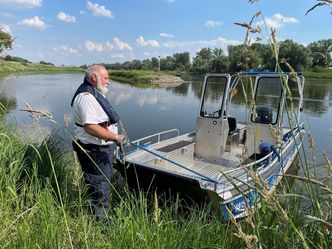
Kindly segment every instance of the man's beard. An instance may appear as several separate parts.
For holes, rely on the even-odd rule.
[[[105,95],[108,91],[108,88],[107,87],[102,85],[101,80],[99,78],[98,76],[97,83],[97,87],[95,87]]]

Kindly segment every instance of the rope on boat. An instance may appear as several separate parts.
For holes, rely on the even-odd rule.
[[[130,142],[128,143],[153,155],[158,157],[173,164],[191,172],[202,177],[206,180],[215,183],[219,183],[219,182],[200,173],[182,165],[161,155],[157,153],[147,149],[146,148],[132,142]]]

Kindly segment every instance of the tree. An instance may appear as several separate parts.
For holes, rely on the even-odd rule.
[[[50,62],[40,61],[39,64],[45,65],[54,66],[54,64]],[[64,65],[63,64],[63,66],[64,66]]]
[[[122,69],[129,70],[131,69],[131,62],[129,61],[125,61],[122,65]]]
[[[146,70],[152,70],[153,68],[152,60],[148,59],[145,59],[142,61],[143,65],[143,69]]]
[[[159,65],[159,61],[157,57],[154,57],[151,59],[152,69],[157,70],[158,70]]]
[[[173,55],[175,67],[175,69],[180,71],[184,70],[188,70],[189,69],[191,65],[190,60],[190,56],[189,52],[184,52],[182,53],[176,53]]]
[[[229,68],[231,72],[244,71],[248,71],[246,70],[251,69],[258,70],[261,63],[260,56],[256,53],[254,51],[250,46],[243,44],[241,45],[232,45],[228,46],[229,62]]]
[[[166,70],[171,71],[175,70],[175,64],[174,57],[172,56],[168,56],[165,58],[161,58],[160,61],[160,70]]]
[[[287,40],[280,42],[279,55],[279,60],[281,68],[284,71],[290,71],[288,64],[296,71],[302,70],[310,67],[312,64],[311,50],[303,45],[301,45],[291,40]],[[287,62],[287,64],[282,62]]]
[[[332,60],[331,58],[332,48],[332,39],[324,39],[309,44],[308,47],[311,51],[313,59],[313,66],[328,67],[330,64]]]
[[[224,72],[227,70],[228,66],[228,59],[221,48],[215,48],[213,51],[212,55],[211,64],[211,68],[213,73],[219,73]]]
[[[143,63],[139,60],[133,60],[131,63],[131,69],[137,70],[141,70],[143,67]]]
[[[257,43],[253,43],[251,46],[252,49],[254,53],[258,55],[260,59],[260,64],[257,69],[262,71],[265,70],[271,71],[275,71],[276,65],[276,59],[274,54],[271,48],[271,45],[269,44]]]
[[[10,34],[6,32],[5,32],[0,29],[0,55],[3,51],[7,50],[12,49],[13,41],[13,40]]]
[[[212,58],[212,52],[210,48],[203,48],[198,52],[197,52],[196,56],[193,60],[193,73],[204,74],[211,71],[211,65],[210,63]]]
[[[19,57],[12,56],[8,55],[6,55],[4,59],[6,61],[13,61],[25,63],[32,63],[26,59]]]

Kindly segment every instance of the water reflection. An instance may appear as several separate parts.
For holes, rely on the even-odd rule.
[[[307,112],[314,116],[321,116],[325,114],[328,110],[330,105],[331,105],[331,101],[332,85],[330,81],[322,81],[322,83],[318,83],[316,79],[311,81],[307,81],[305,84],[304,91],[305,100],[304,98],[304,106]]]

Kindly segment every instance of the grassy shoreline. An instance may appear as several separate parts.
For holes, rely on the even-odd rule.
[[[84,72],[84,69],[77,67],[60,67],[49,65],[30,63],[26,63],[0,60],[0,77],[5,77],[10,75],[27,74],[37,74],[41,73],[46,74],[69,73],[80,73]]]
[[[169,84],[173,85],[177,84],[181,84],[183,81],[180,77],[164,72],[158,72],[146,70],[109,70],[110,76],[110,78],[117,81],[122,82],[133,84],[141,84],[152,85],[152,84],[156,85]]]
[[[149,85],[154,84],[158,84],[158,82],[171,83],[181,83],[181,79],[175,75],[179,74],[176,72],[159,72],[144,70],[109,70],[110,74],[110,78],[117,81],[122,82],[133,84],[144,84]],[[30,63],[9,61],[0,60],[0,77],[3,77],[11,75],[26,74],[47,74],[70,73],[84,73],[85,69],[78,67],[59,67],[50,65]],[[303,71],[303,75],[308,79],[332,79],[332,69],[316,68],[311,70]],[[181,75],[185,75],[185,72],[182,72]]]
[[[332,79],[332,69],[314,69],[312,70],[304,71],[303,74],[304,75],[306,79]]]

